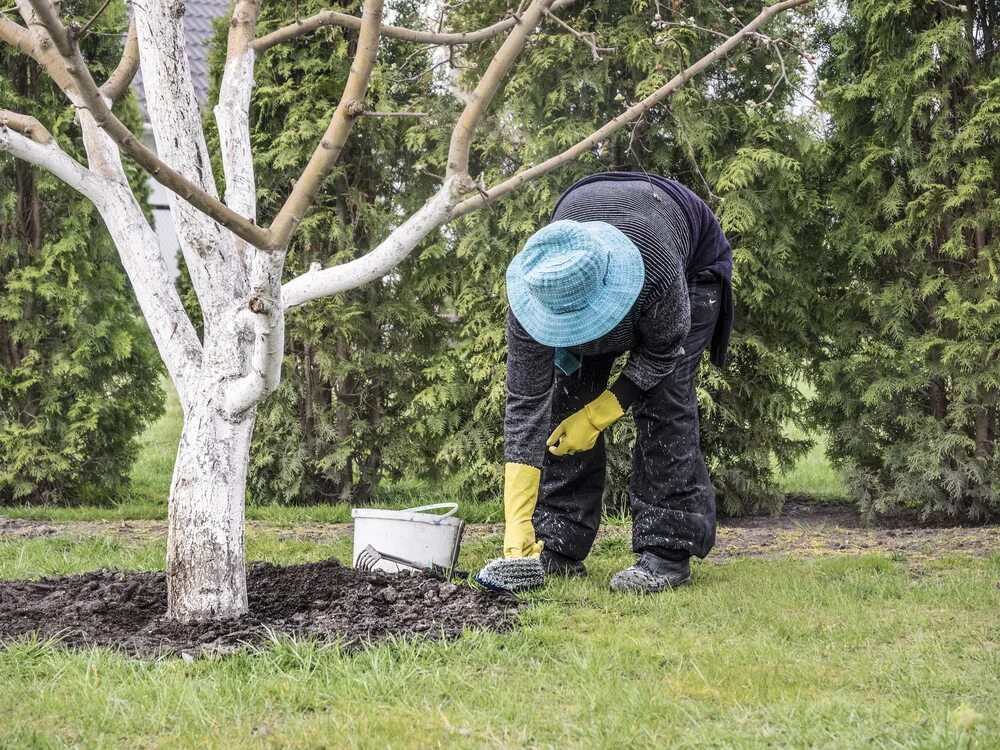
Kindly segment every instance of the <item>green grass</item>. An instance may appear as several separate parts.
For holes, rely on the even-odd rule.
[[[437,747],[916,748],[1000,747],[1000,657],[995,615],[1000,608],[1000,555],[988,560],[954,558],[917,569],[880,556],[798,561],[735,560],[723,565],[697,564],[695,586],[657,597],[618,596],[607,592],[608,576],[631,560],[627,539],[618,535],[602,541],[590,562],[591,577],[583,581],[557,581],[529,598],[520,629],[505,635],[471,633],[453,644],[396,643],[349,655],[332,646],[279,639],[264,650],[223,659],[135,661],[105,649],[67,653],[48,643],[22,642],[0,653],[0,747],[393,747]],[[55,538],[0,543],[0,577],[31,577],[107,566],[152,569],[162,566],[163,545],[97,537],[76,541]],[[284,563],[347,553],[348,538],[321,545],[250,534],[250,556]],[[500,539],[488,537],[466,544],[462,563],[473,568],[495,549]]]
[[[828,501],[846,498],[847,488],[842,474],[833,467],[826,455],[827,439],[825,435],[807,435],[815,441],[808,453],[800,459],[792,469],[780,475],[779,488],[786,493],[802,494]],[[797,438],[808,436],[793,425],[786,430],[790,436]]]

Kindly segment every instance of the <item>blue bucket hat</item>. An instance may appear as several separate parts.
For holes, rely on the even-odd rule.
[[[580,222],[560,219],[544,227],[531,236],[520,253],[513,258],[507,269],[507,292],[511,311],[530,336],[543,345],[554,347],[573,347],[600,338],[621,321],[637,299],[644,282],[644,267],[640,252],[636,245],[617,228],[605,222]]]

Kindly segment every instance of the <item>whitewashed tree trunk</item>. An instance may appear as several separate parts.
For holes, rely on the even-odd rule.
[[[198,395],[186,419],[180,440],[170,493],[168,528],[167,578],[169,615],[177,619],[220,618],[234,617],[247,612],[244,531],[244,498],[254,415],[252,410],[236,420],[227,418],[219,408],[219,402],[224,396],[219,388],[211,388]]]

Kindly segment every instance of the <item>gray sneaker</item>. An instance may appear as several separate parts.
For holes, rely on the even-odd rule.
[[[610,582],[611,590],[617,592],[656,593],[690,583],[691,579],[690,560],[674,561],[663,559],[649,552],[642,552],[636,564],[616,574]]]
[[[557,576],[561,576],[571,578],[581,578],[586,577],[587,573],[586,568],[583,562],[571,559],[553,550],[543,548],[540,558],[542,566],[546,575]]]

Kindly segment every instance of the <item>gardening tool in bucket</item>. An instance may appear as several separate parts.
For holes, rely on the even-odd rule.
[[[453,573],[457,562],[465,521],[454,517],[458,507],[458,503],[438,503],[399,511],[378,509],[352,509],[354,524],[353,565],[358,568],[394,572],[410,570],[433,570],[449,575]],[[430,513],[441,510],[445,513]]]

